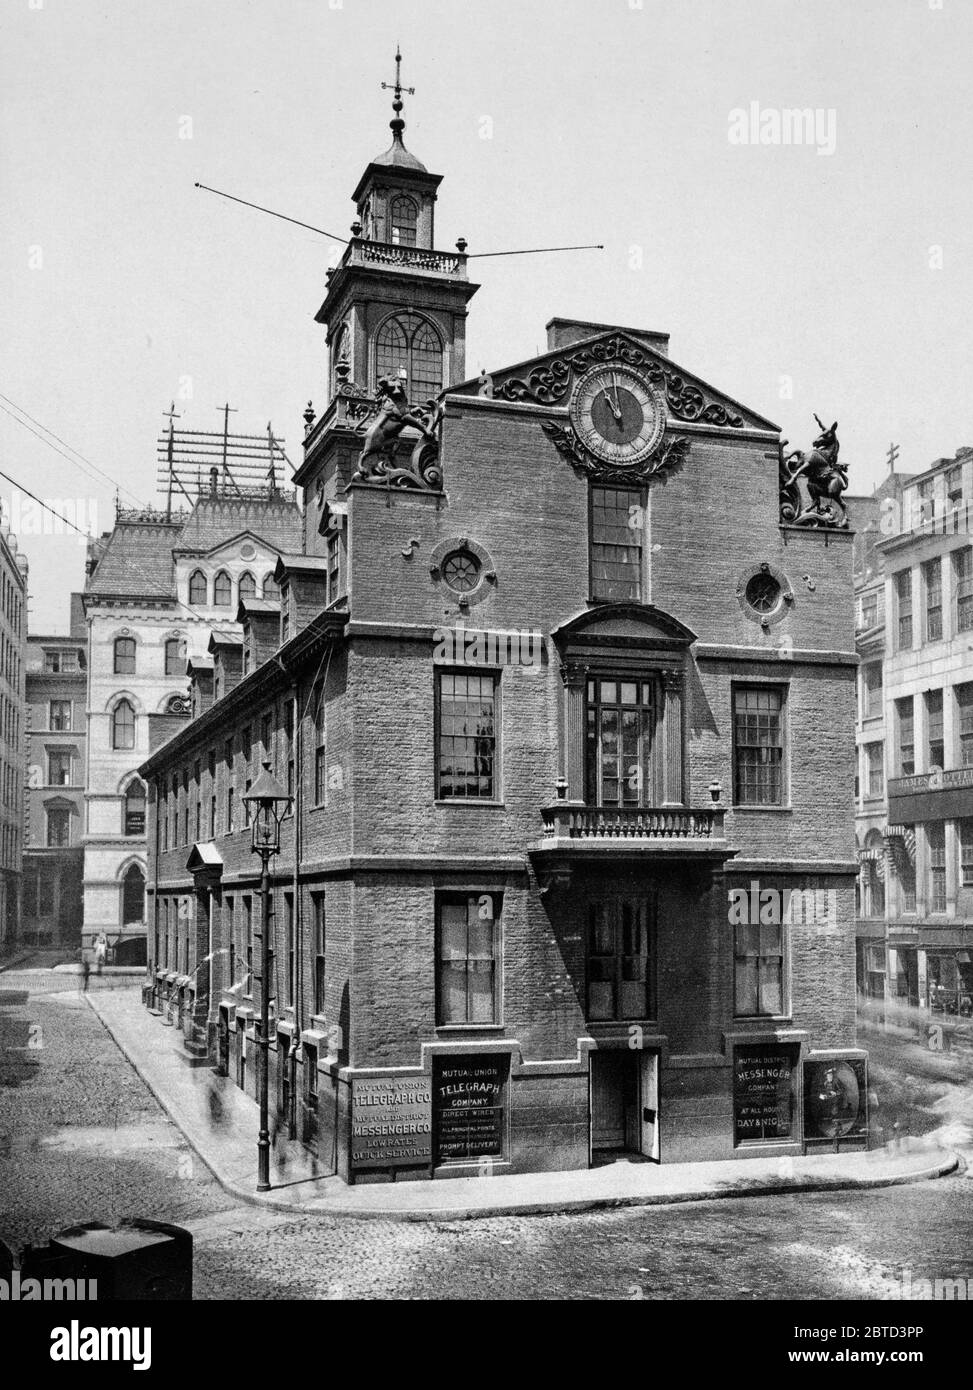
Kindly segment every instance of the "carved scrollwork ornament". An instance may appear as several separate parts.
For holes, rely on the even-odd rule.
[[[665,483],[669,477],[683,467],[690,448],[690,441],[685,435],[667,440],[652,454],[633,466],[612,466],[595,457],[580,440],[572,428],[563,426],[554,421],[542,421],[542,428],[565,458],[580,472],[598,481],[609,483],[648,483],[654,481]]]
[[[617,363],[637,368],[652,385],[663,387],[669,412],[679,420],[712,424],[720,427],[739,428],[743,426],[743,418],[718,402],[708,400],[701,389],[625,338],[617,335],[591,346],[555,359],[534,369],[525,378],[511,377],[494,389],[494,398],[510,401],[530,402],[542,405],[559,404],[567,397],[575,377],[590,371],[595,365]]]

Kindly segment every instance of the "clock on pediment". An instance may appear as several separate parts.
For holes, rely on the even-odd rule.
[[[622,365],[598,365],[577,380],[569,407],[570,418],[578,436],[597,459],[616,468],[634,467],[649,457],[660,443],[666,424],[666,412],[663,398],[636,369]]]
[[[560,451],[577,469],[604,482],[645,482],[654,477],[663,478],[682,464],[690,444],[686,438],[674,439],[663,445],[668,418],[665,397],[641,370],[625,363],[601,362],[576,377],[568,407],[569,429],[554,421],[544,421],[542,427]]]

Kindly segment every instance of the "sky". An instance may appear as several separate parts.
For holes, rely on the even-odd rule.
[[[326,404],[324,328],[314,322],[337,243],[194,188],[202,182],[346,237],[355,212],[350,196],[368,160],[387,148],[395,43],[402,43],[407,147],[443,178],[437,208],[437,246],[467,238],[470,253],[595,242],[605,250],[471,260],[470,276],[481,285],[468,318],[468,373],[496,369],[544,350],[546,321],[554,315],[668,331],[675,362],[779,424],[794,447],[811,443],[815,412],[838,427],[852,493],[868,492],[886,474],[889,443],[899,445],[898,468],[917,472],[972,441],[973,114],[967,69],[973,34],[972,0],[407,0],[4,0],[0,27],[0,255],[4,308],[0,350],[0,470],[0,498],[30,564],[30,630],[66,631],[69,591],[83,587],[85,541],[30,505],[25,487],[92,531],[111,528],[117,483],[123,506],[156,503],[156,440],[172,399],[185,429],[219,429],[225,400],[237,409],[232,428],[260,434],[270,420],[298,464],[305,403]],[[781,112],[812,111],[812,127],[791,128]],[[23,425],[60,438],[66,459]],[[114,481],[85,471],[73,450]]]

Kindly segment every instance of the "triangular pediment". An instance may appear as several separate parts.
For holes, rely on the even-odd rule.
[[[217,561],[225,559],[263,560],[277,555],[278,551],[259,535],[248,528],[208,548],[180,546],[175,549],[174,554],[178,557],[189,556]],[[248,542],[255,547],[257,553],[252,556],[242,557],[239,553],[241,546]]]
[[[576,381],[597,365],[616,363],[639,369],[665,398],[668,414],[674,423],[697,423],[731,431],[747,429],[767,430],[779,433],[780,427],[678,365],[642,339],[620,330],[608,331],[450,388],[450,394],[488,396],[492,399],[538,406],[567,407]]]

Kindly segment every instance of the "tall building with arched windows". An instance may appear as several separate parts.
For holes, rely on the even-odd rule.
[[[277,601],[274,571],[279,554],[294,549],[300,534],[301,516],[292,495],[271,487],[263,494],[229,485],[211,486],[188,511],[117,511],[114,529],[90,544],[83,604],[87,623],[86,670],[87,747],[84,759],[84,822],[77,839],[84,846],[82,946],[89,949],[102,933],[118,962],[140,963],[145,960],[146,830],[146,787],[136,770],[145,757],[183,723],[189,714],[187,664],[210,662],[207,646],[212,633],[239,634],[237,616],[241,601]]]

